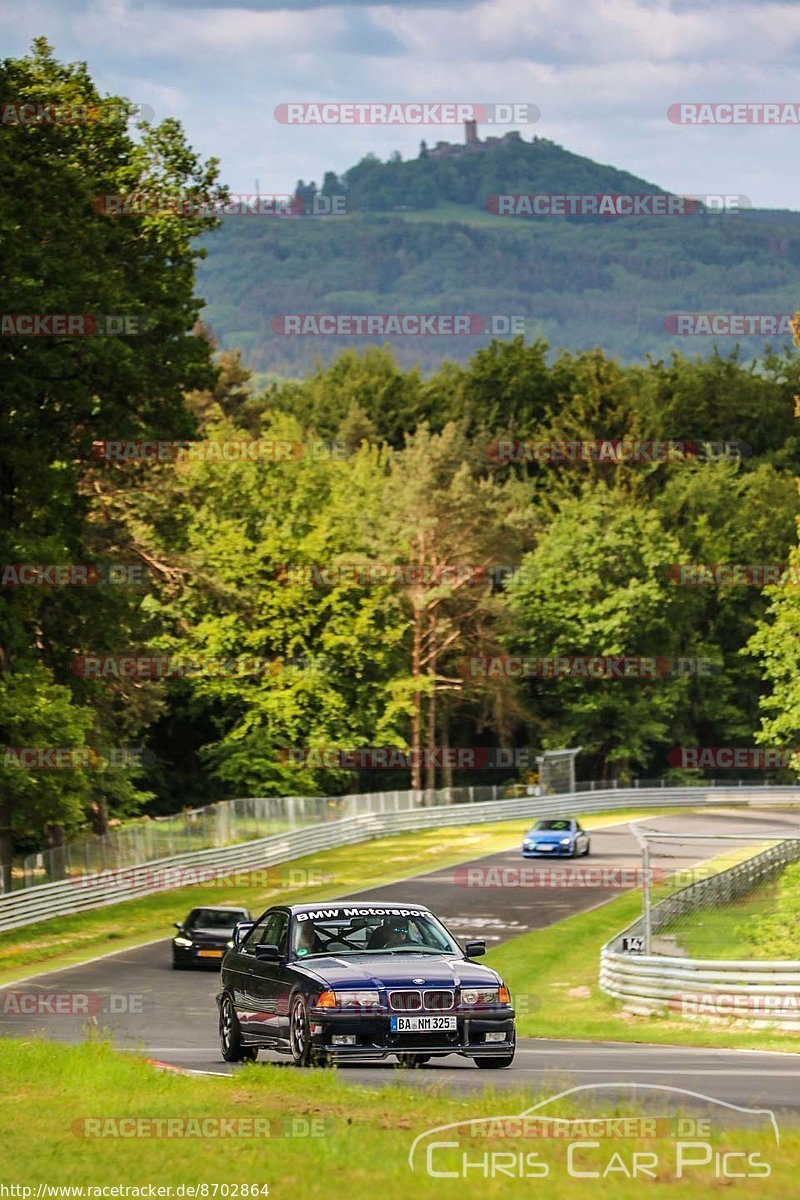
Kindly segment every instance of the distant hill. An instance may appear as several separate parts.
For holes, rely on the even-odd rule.
[[[349,211],[429,210],[449,202],[484,210],[486,198],[496,193],[659,193],[663,190],[636,176],[572,153],[546,139],[537,137],[526,143],[516,131],[481,141],[476,132],[471,142],[469,129],[464,143],[439,142],[432,150],[423,142],[417,159],[403,161],[397,156],[384,163],[371,154],[339,178],[327,172],[320,190],[324,196],[345,196]],[[309,199],[313,194],[313,185],[298,184],[300,191]]]
[[[676,216],[497,216],[490,197],[500,194],[666,195],[663,189],[633,175],[574,154],[543,138],[527,142],[512,133],[469,145],[441,143],[412,160],[365,158],[339,178],[328,171],[320,187],[299,181],[296,191],[301,211],[344,206],[345,216],[227,216],[221,229],[204,242],[209,256],[199,269],[199,288],[209,304],[203,316],[224,348],[242,347],[246,363],[256,370],[296,376],[305,372],[317,356],[326,361],[347,345],[391,342],[401,363],[430,369],[444,359],[464,361],[491,335],[360,337],[289,336],[275,331],[272,320],[284,314],[449,313],[525,317],[526,337],[544,337],[556,348],[577,349],[598,346],[628,362],[673,350],[709,354],[715,341],[709,336],[674,336],[664,324],[673,313],[790,313],[800,306],[800,212],[758,210]],[[767,339],[778,347],[790,338],[738,338],[747,354],[760,354]],[[716,338],[722,351],[733,348],[736,337]]]

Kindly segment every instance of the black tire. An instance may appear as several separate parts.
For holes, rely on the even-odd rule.
[[[219,1015],[219,1025],[221,1052],[224,1060],[230,1062],[255,1061],[258,1053],[257,1048],[243,1045],[241,1028],[230,995],[224,994],[220,1002]]]
[[[474,1060],[478,1068],[485,1069],[500,1069],[508,1067],[512,1064],[514,1057],[514,1051],[509,1054],[496,1056],[478,1057]]]
[[[189,964],[173,954],[172,963],[172,968],[175,970],[183,970],[188,969]]]
[[[305,997],[300,993],[296,993],[291,1002],[289,1024],[289,1041],[291,1054],[294,1064],[299,1067],[326,1067],[329,1061],[325,1052],[314,1048],[311,1040],[310,1025]]]
[[[397,1054],[398,1065],[403,1068],[410,1069],[415,1069],[420,1067],[427,1063],[431,1056],[424,1054],[419,1054],[412,1052],[403,1052]]]

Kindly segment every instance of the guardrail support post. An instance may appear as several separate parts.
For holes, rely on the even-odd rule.
[[[651,886],[650,863],[650,852],[646,841],[643,847],[643,921],[644,943],[644,954],[651,955]]]

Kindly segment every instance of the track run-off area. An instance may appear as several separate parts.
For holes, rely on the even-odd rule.
[[[400,1069],[394,1061],[338,1066],[341,1080],[376,1087],[396,1081],[422,1088],[434,1086],[460,1093],[478,1092],[488,1087],[556,1093],[581,1085],[645,1084],[688,1089],[733,1105],[769,1108],[796,1121],[800,1115],[800,1054],[612,1042],[557,1041],[527,1037],[519,1039],[514,1065],[504,1071],[482,1072],[458,1055],[436,1060],[417,1070]],[[0,993],[13,992],[87,993],[95,1002],[89,1015],[30,1016],[0,1008],[0,1035],[15,1037],[39,1035],[65,1042],[83,1042],[93,1030],[110,1038],[117,1047],[176,1067],[209,1074],[227,1074],[240,1068],[224,1063],[219,1053],[215,996],[218,986],[217,971],[175,971],[171,969],[170,939],[167,930],[163,939],[51,972],[28,973],[0,988]],[[642,856],[629,828],[610,817],[607,826],[591,830],[591,857],[558,862],[522,860],[520,847],[337,899],[423,903],[432,909],[459,939],[484,936],[489,949],[521,934],[552,925],[566,917],[597,907],[633,885]],[[642,818],[640,825],[665,832],[686,832],[687,842],[670,842],[664,868],[681,870],[775,833],[800,833],[800,811],[731,808]],[[557,886],[556,867],[585,874],[587,886]],[[748,834],[748,841],[691,841],[691,834]],[[258,1063],[275,1063],[296,1070],[285,1058],[261,1050]],[[523,884],[539,871],[545,875],[542,886],[514,886],[518,872]],[[569,944],[565,938],[564,975],[569,978]],[[591,880],[602,871],[604,884],[591,887]],[[686,1108],[686,1098],[678,1095],[675,1104]],[[620,871],[620,886],[614,886],[614,871]]]

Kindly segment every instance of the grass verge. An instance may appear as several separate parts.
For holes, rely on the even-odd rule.
[[[741,899],[713,910],[701,910],[688,916],[669,930],[675,935],[679,944],[689,956],[694,958],[747,960],[765,956],[755,937],[754,921],[777,913],[778,883],[773,880]]]
[[[410,832],[323,852],[259,871],[243,872],[199,886],[179,888],[66,917],[54,918],[0,934],[0,985],[19,977],[25,969],[40,967],[55,970],[116,949],[123,950],[172,933],[172,922],[185,916],[194,905],[244,905],[257,914],[273,903],[324,900],[389,883],[517,846],[532,820],[528,819]],[[654,815],[654,810],[632,810],[605,814],[592,814],[580,819],[587,829]],[[687,811],[664,808],[659,814]]]
[[[645,1182],[649,1196],[715,1197],[734,1180],[721,1174],[717,1152],[738,1155],[725,1161],[728,1172],[750,1172],[751,1178],[736,1178],[737,1192],[777,1198],[794,1195],[800,1156],[800,1131],[782,1126],[780,1147],[767,1120],[759,1117],[756,1128],[725,1128],[725,1109],[712,1109],[710,1132],[701,1138],[679,1135],[675,1108],[655,1104],[649,1112],[660,1118],[652,1133],[629,1138],[597,1135],[573,1151],[572,1170],[597,1174],[576,1178],[569,1170],[570,1137],[518,1136],[509,1124],[472,1127],[460,1135],[450,1129],[419,1145],[411,1172],[408,1155],[416,1136],[444,1124],[520,1114],[549,1093],[508,1092],[453,1098],[405,1086],[349,1087],[337,1072],[301,1072],[274,1066],[246,1068],[228,1079],[161,1074],[140,1060],[115,1053],[104,1043],[67,1047],[38,1041],[2,1040],[3,1066],[0,1095],[13,1119],[4,1128],[4,1182],[30,1187],[34,1198],[39,1184],[105,1187],[119,1185],[170,1187],[208,1185],[202,1196],[243,1197],[242,1185],[268,1187],[270,1197],[328,1198],[344,1187],[355,1198],[379,1194],[383,1200],[406,1200],[409,1195],[449,1200],[477,1193],[488,1197],[517,1196],[532,1188],[550,1200],[593,1194],[599,1182],[605,1200],[621,1200],[640,1193]],[[575,1098],[550,1105],[543,1112],[568,1118],[638,1114],[630,1101],[583,1102],[576,1110]],[[429,1163],[436,1172],[455,1171],[455,1177],[434,1177],[426,1171],[426,1148],[435,1140],[460,1143],[455,1147],[433,1149]],[[647,1174],[631,1179],[634,1154],[647,1155]],[[698,1139],[709,1143],[709,1161],[699,1164]],[[680,1158],[689,1154],[697,1164],[679,1171]],[[178,1122],[156,1136],[158,1120]],[[174,1131],[194,1130],[206,1136],[181,1136]],[[213,1136],[225,1121],[226,1137]]]

